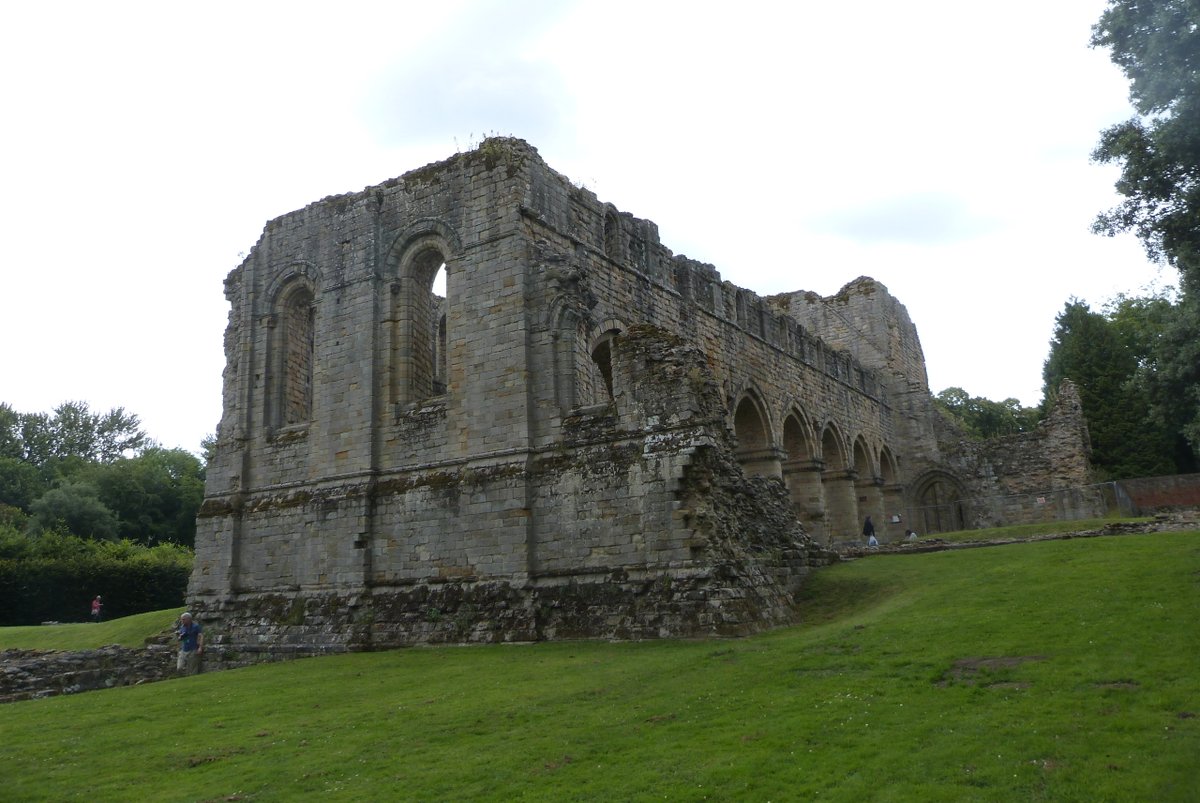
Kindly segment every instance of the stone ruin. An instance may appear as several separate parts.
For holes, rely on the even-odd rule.
[[[1087,476],[1087,432],[1069,391],[1046,431],[994,454],[968,444],[932,405],[918,334],[904,307],[873,279],[856,279],[831,298],[801,291],[764,298],[723,280],[714,267],[675,255],[659,242],[656,224],[624,213],[549,168],[533,147],[518,139],[488,139],[476,149],[353,194],[330,197],[271,221],[247,258],[225,281],[229,303],[222,415],[199,520],[189,600],[215,645],[242,658],[432,643],[743,634],[794,620],[794,593],[808,571],[833,559],[828,545],[856,538],[869,514],[883,540],[898,538],[911,521],[920,531],[958,529],[980,515],[1012,519],[1028,513],[989,503],[1016,481],[1051,489]]]

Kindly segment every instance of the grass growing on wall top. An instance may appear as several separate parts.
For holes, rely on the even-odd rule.
[[[1200,783],[1200,679],[1195,616],[1200,604],[1200,534],[1185,533],[1031,543],[1009,547],[863,559],[814,573],[803,603],[810,623],[748,639],[627,643],[550,643],[524,646],[420,649],[303,660],[122,689],[0,706],[0,766],[4,767],[6,799],[19,800],[368,800],[679,800],[1012,801],[1193,800]]]

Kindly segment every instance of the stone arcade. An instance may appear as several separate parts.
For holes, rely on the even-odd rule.
[[[932,406],[920,343],[906,311],[878,282],[860,277],[831,299],[801,292],[766,298],[723,281],[714,268],[673,254],[658,241],[656,225],[620,212],[549,168],[530,145],[518,140],[492,139],[468,152],[357,193],[331,197],[270,222],[245,262],[229,274],[223,412],[200,518],[189,602],[225,650],[276,655],[445,641],[496,641],[578,637],[635,638],[745,633],[792,620],[793,593],[808,570],[831,560],[826,544],[855,537],[870,514],[884,538],[896,538],[910,520],[923,531],[1044,513],[1014,508],[1013,494],[1045,493],[1086,484],[1086,431],[1069,387],[1049,425],[994,454],[964,441]],[[1091,500],[1051,497],[1054,516],[1084,511]],[[1006,465],[1031,489],[1008,487]],[[434,293],[437,274],[445,276],[445,297]]]

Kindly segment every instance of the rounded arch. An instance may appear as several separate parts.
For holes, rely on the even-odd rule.
[[[602,243],[602,249],[606,256],[615,261],[619,261],[621,257],[621,222],[615,206],[606,203],[603,221]]]
[[[587,357],[588,381],[594,403],[603,404],[614,400],[616,391],[614,384],[613,364],[614,352],[619,346],[619,339],[625,327],[619,320],[610,318],[605,320],[598,328],[598,333],[589,339]]]
[[[313,277],[320,275],[307,263],[296,263],[278,277],[267,289],[272,311],[269,320],[266,376],[267,380],[266,407],[264,421],[269,429],[305,425],[312,419],[316,360],[316,284]]]
[[[460,241],[452,228],[437,219],[423,219],[414,224],[395,240],[389,254],[388,271],[393,277],[389,357],[391,397],[394,402],[411,404],[446,393],[451,385],[448,355],[454,336],[454,293],[458,278],[457,256]],[[434,290],[435,280],[444,270],[445,296],[438,295]]]
[[[913,481],[912,488],[913,517],[922,533],[950,532],[965,529],[967,519],[965,487],[961,480],[946,470],[933,469],[922,474]]]
[[[283,295],[295,292],[296,288],[302,286],[307,288],[314,298],[322,277],[321,271],[316,265],[307,261],[299,260],[289,264],[284,270],[278,272],[266,288],[266,296],[268,304],[273,308],[277,308]]]
[[[456,231],[442,220],[435,218],[423,218],[414,222],[394,239],[389,250],[388,267],[390,275],[402,277],[406,261],[427,247],[434,247],[441,251],[448,261],[461,251],[461,241]]]

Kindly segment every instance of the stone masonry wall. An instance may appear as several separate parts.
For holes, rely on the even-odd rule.
[[[356,193],[327,198],[269,222],[249,256],[225,281],[231,311],[225,338],[224,409],[198,524],[196,563],[188,596],[219,650],[249,654],[307,653],[437,641],[522,640],[563,636],[638,637],[745,632],[789,619],[791,593],[809,568],[829,559],[814,542],[858,531],[863,517],[903,508],[919,475],[937,470],[966,485],[942,456],[916,332],[902,305],[869,278],[848,284],[839,315],[831,317],[797,294],[765,299],[723,280],[714,268],[673,254],[659,242],[655,224],[618,211],[549,168],[529,145],[516,140],[487,140],[479,148]],[[433,295],[433,278],[444,270],[445,297]]]

